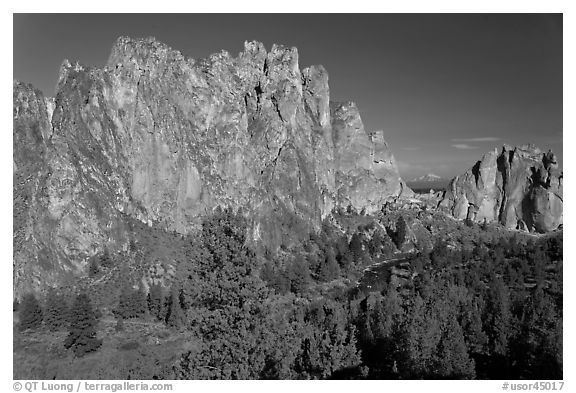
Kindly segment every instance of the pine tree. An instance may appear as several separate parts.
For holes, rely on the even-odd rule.
[[[124,325],[124,319],[120,316],[117,317],[117,322],[115,326],[115,331],[118,332],[122,332],[125,330]]]
[[[352,253],[348,248],[346,245],[346,249],[343,252],[338,255],[337,260],[338,258],[339,265],[342,269],[347,270],[353,264],[354,260]]]
[[[34,295],[31,293],[24,296],[21,303],[19,313],[20,320],[18,328],[22,331],[29,329],[35,329],[41,327],[43,318],[43,312],[41,307]]]
[[[403,216],[399,216],[396,225],[395,240],[396,246],[400,249],[406,241],[407,239],[407,224]]]
[[[326,251],[325,261],[320,265],[318,276],[321,281],[330,281],[339,277],[340,273],[339,266],[336,260],[333,250],[329,247]]]
[[[66,302],[64,296],[58,294],[54,288],[51,288],[48,292],[46,299],[46,304],[44,316],[44,321],[47,327],[52,331],[56,331],[65,326],[67,321],[67,307]]]
[[[360,234],[356,232],[353,235],[350,242],[349,248],[355,263],[359,263],[363,259],[364,253],[361,236]]]
[[[434,364],[434,373],[438,376],[445,378],[472,379],[475,377],[475,362],[470,358],[466,344],[464,335],[461,327],[453,315],[446,321],[447,325],[444,329],[441,340],[438,346],[438,352]]]
[[[324,301],[308,310],[303,326],[298,329],[299,333],[303,339],[301,347],[296,361],[298,366],[303,372],[313,378],[330,378],[338,370],[359,366],[360,359],[356,344],[356,333],[348,318],[348,310],[336,302],[332,301]]]
[[[448,259],[448,250],[447,243],[439,238],[436,242],[432,251],[430,255],[431,263],[434,268],[439,269],[446,267],[449,263]]]
[[[231,306],[240,307],[251,297],[267,291],[264,284],[257,275],[260,267],[253,250],[247,246],[247,225],[246,220],[240,213],[234,214],[231,209],[217,209],[215,213],[204,221],[202,225],[202,238],[205,248],[209,254],[199,260],[196,271],[203,285],[201,292],[195,299],[211,308],[218,308]],[[189,285],[184,285],[186,295],[190,292]],[[191,304],[187,300],[185,304]]]
[[[95,277],[100,271],[100,269],[96,259],[91,259],[89,266],[89,276],[91,277]]]
[[[90,352],[96,351],[102,345],[102,340],[97,339],[96,334],[96,328],[98,321],[90,300],[87,294],[79,294],[75,300],[70,313],[70,320],[69,333],[64,343],[66,349],[72,349],[76,355],[80,357]]]
[[[490,274],[489,289],[486,299],[486,305],[483,317],[483,321],[486,332],[488,336],[491,353],[504,356],[508,354],[508,341],[513,332],[512,314],[510,308],[509,288],[504,284],[502,279],[493,274]]]
[[[267,261],[263,266],[261,271],[260,273],[260,277],[263,281],[267,283],[268,286],[272,286],[274,281],[275,281],[277,274],[275,270],[276,270],[270,261]]]
[[[122,287],[121,292],[119,298],[119,302],[117,307],[114,313],[123,318],[133,318],[133,311],[131,301],[132,289],[127,282]]]
[[[179,291],[173,288],[169,299],[167,311],[166,321],[167,325],[175,328],[179,328],[185,325],[185,314],[181,307],[180,300]]]
[[[135,240],[133,239],[131,239],[129,243],[129,248],[130,252],[134,253],[138,250],[138,246]]]
[[[379,254],[383,244],[383,239],[381,234],[379,231],[375,231],[373,235],[372,234],[372,238],[368,244],[368,248],[369,252],[372,256],[376,256]]]
[[[290,265],[289,275],[290,279],[290,290],[294,293],[301,293],[305,292],[308,287],[311,280],[310,276],[310,272],[308,266],[303,257],[299,254]]]
[[[121,316],[126,319],[142,317],[146,313],[147,307],[146,295],[145,295],[142,287],[137,290],[131,288],[130,284],[125,283],[120,294],[119,303],[115,312],[116,314]]]
[[[165,316],[164,309],[164,300],[161,286],[157,284],[153,284],[150,288],[148,295],[148,308],[151,315],[159,320],[163,320]]]
[[[291,284],[290,277],[290,272],[286,269],[278,269],[276,275],[276,276],[272,282],[272,286],[275,290],[277,294],[285,294],[289,292]]]
[[[140,317],[146,314],[147,309],[146,296],[142,285],[138,290],[132,292],[131,299],[133,314],[136,317]]]
[[[99,265],[104,268],[109,269],[113,267],[114,266],[114,262],[111,257],[109,252],[106,248],[103,253],[99,258]]]

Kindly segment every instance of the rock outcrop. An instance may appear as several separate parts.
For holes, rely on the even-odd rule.
[[[349,102],[341,104],[333,104],[331,110],[332,116],[336,181],[338,188],[337,200],[343,205],[351,205],[359,211],[363,210],[367,213],[371,213],[380,208],[392,195],[397,196],[412,197],[413,193],[399,177],[395,160],[383,136],[383,131],[365,132],[358,109],[354,103]]]
[[[469,170],[465,174],[458,176],[452,180],[439,206],[446,209],[457,219],[470,219],[476,222],[498,222],[510,229],[520,229],[541,232],[546,232],[556,229],[562,224],[563,210],[563,173],[559,168],[554,154],[550,151],[545,153],[533,145],[514,147],[504,146],[501,151],[495,150],[488,153]]]
[[[114,45],[107,64],[102,70],[63,61],[54,99],[45,99],[39,91],[19,82],[14,82],[14,217],[14,241],[15,287],[34,286],[42,281],[58,280],[64,272],[72,275],[85,274],[87,259],[105,248],[127,248],[130,236],[126,228],[126,217],[181,233],[195,231],[204,216],[217,206],[229,206],[241,210],[252,219],[251,239],[257,242],[261,240],[273,248],[293,234],[319,228],[322,220],[334,207],[351,205],[358,210],[376,211],[384,201],[412,193],[399,176],[394,159],[381,132],[365,132],[358,110],[353,103],[337,104],[330,102],[328,75],[323,66],[312,66],[300,71],[297,49],[275,45],[267,52],[259,42],[246,42],[243,50],[236,58],[223,51],[197,62],[153,39],[135,40],[121,36]],[[32,283],[19,277],[37,277]]]

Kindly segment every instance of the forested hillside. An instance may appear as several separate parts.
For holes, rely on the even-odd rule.
[[[454,230],[434,242],[407,249],[406,242],[412,232],[410,217],[383,215],[378,218],[344,210],[325,222],[321,233],[313,233],[298,246],[283,249],[277,256],[255,251],[246,238],[247,220],[229,210],[219,210],[203,222],[200,236],[184,236],[160,232],[133,240],[125,254],[103,255],[92,262],[90,281],[65,291],[49,291],[45,298],[25,297],[20,305],[15,303],[15,378],[101,378],[138,379],[175,378],[290,379],[343,378],[522,378],[535,379],[562,378],[562,232],[540,237],[525,235],[494,236],[494,228],[460,224],[457,237]],[[144,280],[109,261],[119,257],[139,260],[143,270],[152,263],[145,256],[164,254],[175,260],[174,269]],[[359,290],[359,285],[367,268],[397,254],[400,248],[405,250],[405,262],[382,277],[377,288]],[[103,293],[94,290],[107,280],[115,281]],[[454,223],[435,221],[437,230]],[[164,252],[152,254],[148,247]]]

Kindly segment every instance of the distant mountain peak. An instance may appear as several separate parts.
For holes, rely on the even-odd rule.
[[[412,182],[423,182],[421,181],[429,182],[433,182],[437,181],[442,180],[442,177],[432,173],[428,173],[428,174],[412,179]]]

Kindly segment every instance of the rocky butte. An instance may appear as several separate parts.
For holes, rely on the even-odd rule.
[[[30,85],[15,81],[13,87],[14,272],[15,291],[57,284],[63,277],[85,275],[87,259],[105,249],[127,249],[130,239],[128,221],[133,220],[184,234],[196,229],[204,216],[219,205],[240,209],[252,220],[250,238],[267,244],[273,249],[297,234],[295,228],[318,230],[322,219],[336,207],[349,205],[369,213],[380,209],[384,202],[413,194],[400,177],[393,157],[381,131],[366,131],[355,103],[331,103],[327,72],[321,65],[300,69],[297,49],[274,45],[268,52],[260,42],[247,42],[237,58],[224,51],[197,62],[155,40],[120,37],[113,46],[107,65],[102,70],[64,61],[60,69],[55,97],[48,99]],[[462,202],[458,202],[455,211],[460,216]],[[529,224],[547,220],[535,218]]]
[[[500,150],[496,149],[488,153],[470,169],[462,175],[455,177],[450,183],[439,206],[445,209],[458,219],[469,219],[476,222],[498,222],[510,229],[543,232],[555,230],[563,223],[563,172],[559,169],[555,155],[551,151],[543,152],[532,144],[513,148],[506,145]]]

